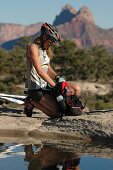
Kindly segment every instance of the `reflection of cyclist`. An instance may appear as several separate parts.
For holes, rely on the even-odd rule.
[[[73,158],[65,161],[63,168],[63,170],[80,170],[79,164],[80,162],[80,158],[78,157],[79,158],[74,158],[73,160]]]
[[[40,150],[38,146],[38,152],[34,152],[32,148],[32,145],[27,145],[29,146],[25,146],[25,154],[26,152],[25,160],[29,162],[29,165],[28,170],[80,170],[79,165],[80,161],[80,157],[74,154],[75,153],[65,152],[61,151],[55,148],[49,148],[45,146],[44,147],[44,148]]]
[[[55,165],[44,168],[42,169],[45,170],[80,170],[79,164],[80,162],[80,158],[78,157],[79,158],[75,158],[67,160],[63,163],[62,161],[62,163],[58,163]]]

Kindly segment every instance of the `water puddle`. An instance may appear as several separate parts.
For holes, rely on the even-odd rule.
[[[100,145],[95,145],[91,143],[90,144],[84,143],[86,144],[82,143],[76,142],[78,143],[70,142],[71,143],[64,141],[46,141],[46,140],[38,144],[26,144],[6,143],[0,143],[0,170],[113,170],[113,149],[112,147],[108,147],[98,144]]]

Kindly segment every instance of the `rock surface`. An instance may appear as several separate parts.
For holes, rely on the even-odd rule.
[[[92,22],[90,23],[95,24],[94,18],[92,13],[90,9],[88,7],[84,6],[83,7],[82,6],[76,14],[75,17],[78,16],[83,18],[89,22]]]
[[[24,36],[30,36],[35,34],[40,31],[40,26],[41,28],[42,23],[32,24],[27,26],[18,24],[12,24],[4,23],[0,23],[0,45],[8,41],[12,40],[17,39]]]
[[[81,116],[73,117],[65,117],[64,116],[62,120],[56,119],[50,120],[46,115],[41,112],[40,113],[37,109],[34,113],[32,118],[30,118],[26,117],[23,113],[23,108],[19,109],[9,108],[5,107],[1,107],[0,110],[0,136],[10,136],[8,137],[18,136],[16,137],[23,136],[38,137],[49,139],[59,139],[68,140],[79,139],[86,140],[91,141],[89,140],[97,141],[101,141],[108,142],[113,141],[113,110],[105,111],[95,111],[91,113],[85,113]]]
[[[87,21],[93,23],[91,24],[95,24],[94,18],[92,13],[90,9],[89,8],[85,6],[81,7],[78,11],[71,6],[72,5],[67,4],[67,5],[63,7],[59,15],[56,16],[56,18],[53,23],[54,25],[58,25],[63,24],[67,22],[69,22],[74,18],[78,17],[82,18],[81,17]]]
[[[53,24],[57,26],[58,25],[63,24],[67,22],[69,22],[73,19],[71,18],[74,18],[77,12],[76,9],[75,9],[71,6],[68,4],[67,5],[63,7],[59,15],[57,15],[53,23]]]
[[[60,30],[62,37],[65,40],[69,39],[75,41],[78,47],[85,48],[90,48],[94,46],[97,46],[104,45],[106,49],[112,49],[113,39],[113,32],[108,29],[109,30],[103,29],[101,28],[96,25],[89,22],[82,17],[78,16],[76,17],[75,17],[69,22],[63,23],[65,24],[58,25],[58,30]]]

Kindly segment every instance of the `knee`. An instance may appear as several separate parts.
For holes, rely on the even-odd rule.
[[[80,86],[78,85],[77,84],[74,88],[74,94],[77,96],[80,94],[81,90]]]

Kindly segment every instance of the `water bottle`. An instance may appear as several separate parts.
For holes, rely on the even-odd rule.
[[[59,102],[63,100],[63,96],[61,95],[60,95],[56,97],[58,103]]]
[[[61,113],[65,113],[66,109],[66,105],[64,99],[62,95],[60,95],[56,97],[56,99],[59,105],[59,110],[60,108]]]

